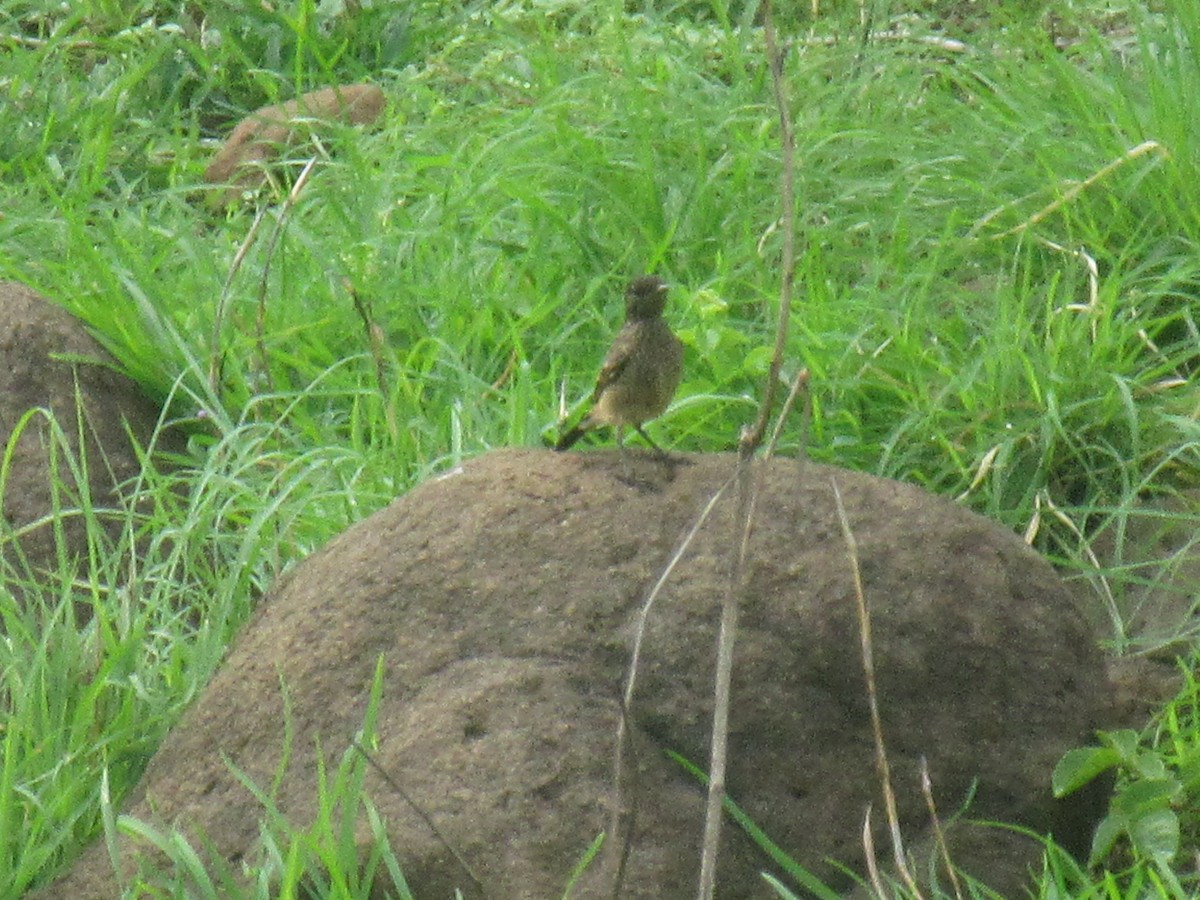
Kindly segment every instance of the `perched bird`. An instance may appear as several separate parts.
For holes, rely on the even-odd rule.
[[[602,425],[614,425],[618,446],[623,446],[623,427],[630,424],[659,454],[666,455],[641,427],[643,423],[660,415],[672,400],[682,375],[683,346],[662,317],[668,286],[657,276],[647,275],[633,280],[625,293],[626,313],[625,322],[615,338],[603,363],[591,399],[590,410],[580,423],[563,435],[555,446],[556,451],[566,450],[588,431]]]

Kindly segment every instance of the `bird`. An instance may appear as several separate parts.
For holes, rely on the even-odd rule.
[[[662,457],[667,455],[649,436],[642,427],[643,423],[660,415],[671,401],[681,380],[683,369],[683,345],[662,316],[669,287],[659,276],[645,275],[632,280],[625,293],[625,321],[614,339],[601,367],[591,399],[589,412],[577,425],[562,435],[554,449],[560,451],[568,449],[590,430],[603,425],[614,426],[618,447],[623,450],[623,428],[631,425]]]

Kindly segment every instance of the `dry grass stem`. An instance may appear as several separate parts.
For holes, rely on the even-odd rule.
[[[632,838],[636,828],[639,796],[637,751],[632,737],[633,731],[630,720],[630,709],[626,703],[622,703],[619,709],[620,717],[618,727],[614,768],[614,792],[609,828],[604,837],[604,845],[611,848],[610,853],[619,853],[613,877],[610,896],[615,900],[621,896],[629,858],[632,850]]]
[[[875,745],[877,774],[883,795],[891,839],[894,862],[898,873],[915,898],[923,897],[907,865],[900,831],[898,814],[879,710],[873,656],[870,617],[862,583],[856,539],[847,518],[836,478],[832,478],[831,483],[837,512],[852,573],[860,635],[860,645],[873,737]]]
[[[265,341],[266,296],[271,267],[278,241],[289,218],[290,212],[307,182],[320,157],[314,156],[308,160],[285,198],[268,242],[259,284],[259,290],[256,307],[255,340],[260,369],[267,392],[273,392],[274,388]]]
[[[486,398],[489,394],[493,394],[497,393],[507,384],[516,368],[519,356],[518,351],[514,348],[510,353],[504,368],[500,374],[481,395],[481,399]]]
[[[350,295],[355,309],[363,323],[374,365],[377,387],[384,407],[385,423],[390,438],[394,443],[399,441],[399,431],[391,398],[391,393],[386,373],[385,349],[386,345],[386,336],[382,328],[373,319],[357,291],[349,279],[343,279],[343,285]]]
[[[769,459],[773,457],[784,426],[791,413],[797,398],[803,390],[804,395],[799,446],[797,455],[802,461],[806,456],[807,441],[812,410],[811,397],[807,390],[809,382],[809,372],[807,368],[803,368],[797,372],[768,442],[764,458]]]
[[[1089,564],[1094,567],[1096,588],[1103,599],[1116,635],[1123,639],[1127,638],[1127,631],[1116,600],[1107,578],[1103,573],[1103,567],[1092,549],[1092,541],[1088,540],[1076,524],[1061,510],[1054,503],[1047,491],[1041,490],[1034,497],[1034,513],[1025,530],[1023,537],[1026,543],[1031,545],[1040,530],[1043,508],[1048,509],[1053,518],[1067,528],[1077,539]]]
[[[723,815],[724,784],[727,762],[728,728],[734,650],[745,559],[752,525],[756,496],[752,464],[753,455],[762,442],[772,410],[787,339],[795,265],[794,210],[794,137],[783,72],[783,54],[776,41],[770,0],[763,0],[761,7],[768,65],[781,129],[782,159],[781,184],[782,270],[779,308],[774,347],[757,418],[740,436],[737,475],[739,493],[736,520],[741,535],[722,607],[717,652],[708,788],[699,880],[697,895],[701,900],[711,900],[715,893],[717,861]]]
[[[1088,271],[1089,293],[1088,303],[1084,304],[1073,303],[1060,307],[1058,311],[1084,312],[1090,316],[1090,331],[1093,344],[1097,338],[1097,317],[1099,313],[1098,296],[1098,286],[1099,282],[1098,267],[1095,258],[1082,249],[1073,250],[1044,238],[1038,238],[1039,242],[1053,250],[1073,256],[1084,261]]]
[[[915,34],[902,29],[873,30],[866,36],[870,42],[910,42],[932,47],[950,53],[960,54],[969,52],[972,48],[962,41],[931,34],[925,35]],[[846,39],[837,35],[810,35],[797,41],[804,46],[836,46],[844,43]]]
[[[723,814],[725,775],[727,766],[728,728],[734,652],[740,599],[743,590],[744,570],[757,495],[752,456],[741,454],[737,466],[738,502],[735,520],[740,526],[740,539],[722,605],[718,637],[714,692],[714,707],[710,753],[709,774],[698,896],[702,900],[712,900],[715,894],[716,870]]]
[[[991,448],[984,454],[968,487],[955,498],[956,502],[961,502],[979,487],[994,468],[995,460],[1004,445],[997,444]]]
[[[691,527],[680,542],[649,593],[638,615],[634,636],[634,643],[623,701],[627,707],[631,705],[635,689],[635,683],[646,621],[659,594],[699,531],[712,513],[721,497],[733,482],[732,476],[711,497]]]
[[[629,739],[629,723],[635,691],[646,624],[651,611],[661,591],[669,578],[733,481],[732,476],[714,493],[690,528],[680,541],[643,603],[634,626],[634,639],[618,725],[614,767],[614,797],[607,846],[614,849],[620,846],[620,860],[614,876],[613,897],[619,896],[624,876],[624,863],[628,856],[631,831],[622,827],[625,795],[629,794],[625,749]]]
[[[937,847],[957,900],[963,900],[963,896],[961,886],[951,858],[932,792],[932,786],[926,757],[922,756],[921,761],[921,783],[922,791],[930,816]]]
[[[868,803],[864,816],[862,834],[862,843],[869,881],[876,897],[880,900],[886,900],[888,895],[885,889],[878,867],[872,829],[872,806]]]
[[[1072,201],[1084,191],[1126,163],[1154,151],[1164,159],[1170,154],[1155,140],[1148,140],[1132,148],[1108,163],[1082,181],[1071,182],[1058,198],[1021,223],[999,234],[991,236],[994,241],[1020,233],[1044,220],[1059,209]],[[1007,210],[1027,200],[1031,195],[1025,195],[994,209],[976,221],[970,230],[969,236],[974,236],[993,219]]]

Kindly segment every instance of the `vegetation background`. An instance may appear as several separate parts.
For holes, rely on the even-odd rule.
[[[2,578],[42,597],[22,608],[1,595],[0,896],[17,896],[64,865],[109,823],[161,738],[208,679],[255,600],[287,567],[421,479],[491,447],[534,444],[585,393],[620,313],[620,290],[629,275],[656,270],[675,284],[668,313],[686,345],[686,376],[673,409],[651,429],[677,451],[731,450],[766,373],[778,290],[779,132],[754,3],[723,0],[537,0],[269,3],[11,0],[0,9],[0,277],[24,281],[81,317],[133,377],[191,429],[186,473],[147,472],[138,487],[152,503],[129,512],[125,539],[113,543],[96,528],[84,579],[39,580],[13,568]],[[1200,10],[1189,0],[813,1],[777,9],[797,132],[798,290],[787,374],[812,371],[812,429],[789,427],[782,450],[923,485],[1020,531],[1094,597],[1096,624],[1112,654],[1180,653],[1190,674],[1197,630],[1187,583],[1148,613],[1186,566],[1197,529],[1196,299],[1200,290]],[[1090,869],[1049,858],[1045,896],[1187,896],[1195,890],[1200,745],[1191,676],[1143,735],[1107,736],[1086,766],[1119,768],[1120,790]],[[322,86],[370,80],[384,87],[390,106],[376,129],[334,128],[290,151],[274,188],[222,214],[207,209],[200,176],[222,134],[248,111]],[[281,222],[286,182],[312,157],[318,162],[272,245],[260,237],[234,271],[258,202],[267,208],[264,235]],[[296,835],[281,871],[295,880],[323,854],[317,833]],[[351,289],[385,332],[383,390]],[[81,598],[95,613],[82,628],[71,612]],[[1161,528],[1179,537],[1166,553],[1153,538]]]

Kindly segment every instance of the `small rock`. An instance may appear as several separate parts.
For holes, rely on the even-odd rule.
[[[329,122],[342,122],[356,125],[374,123],[385,107],[385,98],[381,89],[369,83],[326,88],[308,93],[295,100],[260,108],[239,122],[204,172],[205,181],[213,185],[229,185],[228,189],[210,194],[210,205],[221,208],[237,200],[245,190],[257,189],[267,182],[265,164],[276,157],[281,149],[294,145],[316,125]]]

